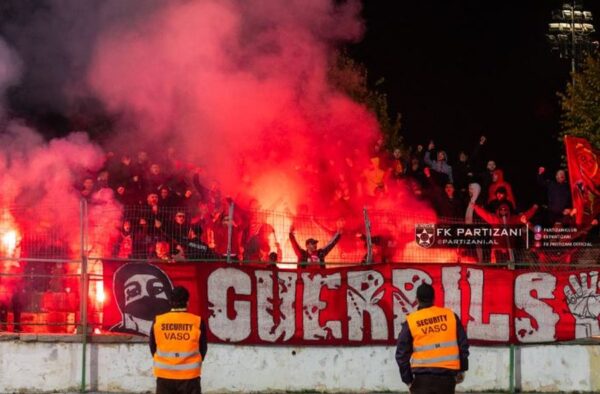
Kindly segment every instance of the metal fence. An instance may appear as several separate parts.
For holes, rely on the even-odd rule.
[[[480,247],[426,248],[416,244],[416,225],[439,222],[453,223],[447,219],[390,212],[364,210],[362,215],[339,217],[317,216],[301,212],[254,211],[239,209],[232,203],[217,210],[205,211],[198,209],[141,206],[121,207],[82,200],[78,206],[16,207],[0,211],[0,331],[73,334],[79,336],[82,343],[82,391],[85,391],[85,366],[87,334],[99,330],[102,324],[102,307],[104,296],[102,277],[102,262],[107,259],[122,261],[218,261],[274,264],[283,268],[295,268],[298,260],[294,246],[294,240],[304,249],[309,239],[317,240],[317,248],[327,248],[333,242],[337,243],[326,256],[326,266],[368,264],[382,262],[487,264],[494,260],[510,268],[523,267],[539,270],[555,270],[600,264],[600,249],[595,243],[569,248],[539,248],[515,243],[506,248]]]
[[[326,256],[327,266],[332,266],[386,262],[431,263],[487,263],[493,260],[513,265],[552,270],[563,266],[599,264],[600,250],[596,245],[567,248],[539,248],[516,245],[499,250],[488,247],[423,248],[415,240],[415,226],[421,223],[434,223],[435,217],[400,214],[389,212],[364,210],[363,214],[343,218],[310,215],[306,213],[243,210],[231,204],[212,211],[191,210],[186,208],[152,207],[148,206],[120,207],[89,203],[83,199],[78,208],[61,206],[37,207],[33,211],[24,207],[4,209],[0,217],[0,330],[61,333],[85,332],[99,328],[102,322],[102,303],[104,296],[102,277],[102,261],[106,259],[129,261],[218,261],[275,264],[283,268],[294,268],[298,260],[293,244],[295,239],[300,248],[305,248],[308,239],[317,240],[317,248],[326,248],[332,241],[337,243]],[[88,302],[81,302],[81,294],[85,294]]]

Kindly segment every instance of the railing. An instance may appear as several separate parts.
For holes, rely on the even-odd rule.
[[[538,270],[555,270],[600,264],[600,248],[596,245],[567,248],[538,248],[515,244],[498,251],[491,247],[459,248],[427,248],[418,245],[415,238],[415,225],[451,221],[436,219],[433,214],[411,215],[388,212],[363,210],[362,214],[342,217],[318,216],[302,213],[243,210],[231,204],[213,212],[199,212],[184,208],[119,207],[88,203],[82,199],[78,212],[58,206],[35,209],[44,217],[36,217],[26,208],[3,209],[0,219],[0,331],[35,333],[58,333],[79,335],[83,344],[83,366],[85,362],[88,334],[99,330],[102,325],[102,306],[104,295],[102,279],[102,261],[106,259],[124,261],[216,261],[244,263],[273,264],[281,268],[296,268],[297,258],[290,232],[303,250],[308,239],[318,240],[317,248],[326,248],[331,241],[338,241],[325,257],[326,266],[391,262],[430,263],[464,263],[485,264],[495,259],[508,268],[527,267]],[[82,392],[85,387],[85,367],[82,371]]]
[[[69,333],[89,331],[99,327],[102,319],[102,259],[130,261],[206,261],[210,260],[275,264],[282,268],[294,268],[298,262],[290,236],[291,229],[300,248],[305,249],[307,239],[316,239],[318,248],[325,248],[341,232],[341,236],[326,258],[326,266],[386,262],[435,263],[485,263],[493,260],[541,269],[557,269],[561,266],[575,264],[593,265],[600,263],[600,248],[593,246],[569,248],[529,248],[517,244],[509,250],[494,250],[490,247],[462,248],[424,248],[415,243],[415,225],[423,223],[435,223],[434,215],[408,215],[389,212],[364,210],[363,215],[340,217],[317,216],[301,213],[240,210],[233,203],[211,212],[200,212],[178,207],[119,207],[88,203],[83,199],[77,212],[70,212],[58,206],[34,210],[47,214],[42,218],[31,217],[27,208],[5,209],[2,213],[0,227],[0,329],[30,332],[56,332]],[[89,303],[80,303],[80,294],[88,294]],[[60,227],[50,219],[58,216]]]

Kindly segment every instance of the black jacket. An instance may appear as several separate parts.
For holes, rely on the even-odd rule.
[[[298,262],[301,267],[306,267],[310,260],[308,252],[304,249],[301,248],[296,239],[294,234],[290,232],[289,236],[292,246],[298,258]],[[325,263],[325,258],[329,252],[333,249],[338,242],[341,236],[341,233],[337,232],[325,247],[316,251],[321,267],[324,267]]]
[[[555,214],[562,214],[563,209],[570,208],[572,204],[571,199],[571,190],[568,182],[560,183],[547,179],[542,175],[538,175],[537,180],[539,185],[547,190],[548,207],[549,211]]]

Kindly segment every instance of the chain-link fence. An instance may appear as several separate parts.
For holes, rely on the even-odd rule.
[[[531,228],[524,230],[526,239],[499,247],[487,246],[424,247],[415,236],[418,225],[436,223],[457,224],[461,222],[431,216],[403,215],[391,212],[364,210],[363,214],[344,218],[311,215],[305,212],[255,211],[237,208],[233,203],[212,212],[154,205],[119,208],[100,204],[88,204],[84,199],[78,209],[56,206],[31,210],[20,208],[3,209],[0,219],[0,329],[29,332],[49,332],[72,333],[84,326],[95,328],[101,326],[104,292],[102,278],[102,261],[106,259],[126,261],[218,261],[275,264],[282,268],[294,268],[299,263],[332,266],[386,262],[421,263],[484,263],[495,262],[550,270],[562,266],[599,264],[600,250],[594,241],[585,241],[586,233],[574,247],[535,247],[536,232]],[[86,294],[88,302],[82,304],[80,294]],[[44,212],[43,218],[36,217],[33,213]],[[316,259],[308,252],[314,248]]]

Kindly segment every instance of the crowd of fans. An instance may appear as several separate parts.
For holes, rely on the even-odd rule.
[[[171,261],[182,259],[223,259],[227,257],[235,260],[273,262],[281,261],[281,240],[274,239],[274,228],[259,216],[257,201],[250,199],[242,206],[237,205],[235,216],[229,213],[230,198],[223,195],[217,181],[206,182],[199,169],[185,164],[175,157],[174,151],[170,149],[164,157],[150,157],[144,150],[132,155],[109,155],[104,170],[83,179],[80,188],[81,196],[93,202],[94,195],[99,189],[110,188],[119,202],[125,207],[124,218],[119,227],[119,236],[114,244],[113,257],[127,259],[153,259]],[[571,200],[571,192],[565,170],[558,170],[552,177],[544,167],[540,167],[537,174],[530,174],[532,181],[537,178],[537,186],[545,191],[546,200],[529,207],[523,207],[509,181],[488,152],[488,141],[483,135],[471,151],[459,151],[455,161],[433,142],[407,149],[396,148],[391,152],[385,151],[382,139],[375,146],[368,166],[362,170],[360,181],[354,183],[342,174],[332,189],[329,212],[338,219],[349,214],[348,205],[355,195],[373,199],[384,197],[390,188],[401,185],[411,191],[415,198],[432,207],[436,212],[439,223],[494,224],[539,224],[545,227],[574,227],[575,214]],[[472,254],[477,261],[500,261],[496,254],[478,250]],[[301,262],[305,249],[299,248],[291,231],[292,245]],[[592,236],[589,231],[598,221],[594,221],[591,226],[578,232],[575,236],[583,238]],[[374,247],[379,246],[380,237],[374,236]]]
[[[571,191],[566,172],[559,168],[553,175],[549,174],[545,167],[539,167],[537,174],[526,175],[532,182],[533,194],[543,195],[535,205],[525,206],[519,202],[510,182],[505,179],[504,172],[488,152],[486,136],[482,136],[471,152],[459,151],[456,161],[451,161],[444,150],[437,149],[434,142],[430,141],[426,148],[421,145],[410,151],[406,159],[400,150],[394,150],[391,168],[394,179],[406,179],[416,195],[430,203],[438,215],[438,223],[505,225],[527,225],[530,232],[536,225],[542,228],[572,228],[578,231],[565,232],[569,242],[588,240],[590,245],[598,241],[597,218],[584,228],[577,228],[576,219],[576,211],[571,200]],[[552,250],[544,249],[538,239],[532,239],[531,244],[537,261],[552,260],[569,262],[574,249]],[[508,243],[491,248],[491,253],[476,249],[476,261],[514,261],[514,256],[509,256],[516,245]]]
[[[545,167],[539,167],[536,184],[546,192],[546,200],[529,207],[523,207],[517,200],[511,184],[506,180],[502,169],[498,168],[495,160],[486,158],[486,137],[481,137],[479,143],[470,155],[463,151],[459,153],[457,161],[450,167],[445,151],[437,150],[436,161],[431,160],[435,152],[435,145],[431,141],[425,151],[419,146],[412,158],[410,170],[405,173],[413,184],[413,188],[420,189],[431,202],[439,217],[443,220],[472,223],[481,222],[495,222],[497,219],[490,219],[489,213],[500,217],[506,215],[510,217],[517,216],[518,221],[525,223],[535,215],[537,223],[543,226],[575,226],[575,212],[572,206],[570,187],[564,170],[558,169],[553,177],[547,175]],[[535,179],[532,173],[529,178]]]
[[[164,157],[151,157],[144,151],[119,156],[109,153],[103,169],[82,179],[75,189],[92,205],[100,202],[97,197],[111,193],[124,208],[116,239],[111,240],[111,258],[173,262],[180,260],[226,260],[274,263],[282,262],[282,245],[294,251],[300,268],[312,264],[324,267],[327,255],[336,250],[352,250],[354,255],[338,253],[344,262],[371,262],[398,261],[397,255],[387,252],[397,240],[390,239],[390,235],[376,232],[368,237],[358,229],[365,223],[352,208],[355,200],[377,203],[379,199],[394,199],[399,188],[411,194],[413,199],[434,210],[439,224],[508,225],[549,228],[576,228],[564,234],[570,241],[583,240],[598,244],[597,219],[585,227],[577,227],[567,174],[561,168],[553,174],[541,166],[536,173],[524,175],[544,198],[532,206],[525,206],[519,201],[520,191],[514,188],[489,153],[486,138],[481,137],[472,151],[459,151],[455,160],[433,142],[406,149],[397,148],[388,153],[383,147],[383,141],[378,141],[373,150],[369,163],[362,169],[353,168],[354,177],[341,173],[329,188],[329,202],[323,212],[330,213],[331,221],[321,222],[313,217],[308,205],[296,206],[296,213],[284,212],[291,220],[284,220],[286,239],[276,238],[273,221],[266,218],[256,199],[224,196],[217,180],[208,180],[202,170],[179,160],[171,148]],[[0,299],[0,330],[6,329],[8,305],[12,305],[16,323],[23,305],[36,309],[30,291],[41,293],[60,291],[66,286],[47,278],[64,275],[65,264],[28,263],[24,269],[25,285],[19,287],[24,291]],[[509,241],[491,247],[457,248],[452,261],[498,262],[519,261],[513,253],[519,246]],[[576,248],[551,249],[537,248],[534,242],[531,261],[565,263],[583,260],[573,258]],[[58,248],[55,244],[32,245],[44,249],[27,254],[32,257],[65,256],[67,252]],[[313,231],[318,227],[322,236],[329,233],[329,240],[320,247]],[[304,245],[297,241],[295,228],[303,228]],[[597,249],[592,249],[590,262],[598,263]],[[234,214],[229,210],[234,199],[236,208]]]

